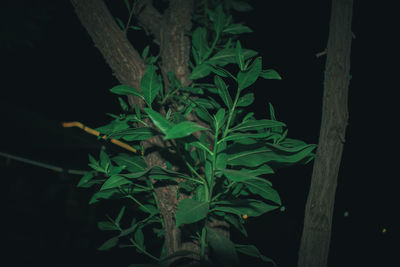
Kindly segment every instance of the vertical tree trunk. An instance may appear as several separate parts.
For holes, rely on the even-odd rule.
[[[332,5],[329,35],[327,49],[327,55],[325,75],[321,127],[319,141],[312,177],[310,189],[305,210],[305,217],[299,253],[298,267],[327,267],[331,234],[332,218],[338,174],[343,150],[345,133],[348,119],[348,107],[347,109],[350,62],[352,8],[353,0],[333,0]]]

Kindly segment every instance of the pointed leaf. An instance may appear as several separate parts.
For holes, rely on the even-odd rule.
[[[126,169],[130,172],[137,172],[146,170],[146,164],[142,157],[138,156],[134,156],[124,153],[122,153],[112,158],[112,160],[118,164],[120,166],[126,166]]]
[[[210,65],[206,62],[204,62],[199,65],[198,65],[193,69],[191,75],[190,73],[189,79],[194,80],[202,78],[210,74],[211,70]]]
[[[230,63],[235,63],[236,61],[236,49],[234,48],[226,48],[218,52],[212,57],[209,60],[209,61],[211,65],[215,65],[224,66]],[[248,49],[242,49],[242,52],[244,56],[245,61],[246,60],[257,55],[258,54],[256,51]]]
[[[248,27],[242,24],[231,24],[223,30],[223,32],[232,34],[236,34],[249,33],[253,31]]]
[[[254,93],[248,93],[244,95],[245,96],[240,97],[237,103],[237,106],[240,107],[245,107],[251,105],[254,101]]]
[[[200,125],[190,121],[184,121],[177,124],[172,127],[166,132],[166,137],[165,135],[164,140],[180,138],[185,137],[195,132],[202,130],[208,130],[208,128],[206,128]]]
[[[226,200],[214,202],[215,206],[213,209],[222,210],[227,207],[226,212],[228,212],[241,216],[245,214],[250,217],[256,217],[261,215],[265,213],[279,208],[279,206],[271,205],[267,204],[263,201],[252,199],[236,199],[227,201]]]
[[[113,188],[119,187],[123,185],[129,184],[133,183],[131,181],[119,175],[114,175],[112,176],[106,180],[106,181],[100,189],[100,191]]]
[[[258,78],[261,72],[262,68],[262,66],[261,57],[257,57],[249,68],[245,71],[239,71],[238,76],[237,74],[238,87],[239,91],[241,91],[246,88],[252,85]]]
[[[120,211],[116,219],[115,218],[115,222],[118,226],[124,214],[126,207],[127,206],[123,206]]]
[[[159,113],[155,111],[150,108],[144,108],[144,111],[148,114],[150,118],[153,122],[155,126],[159,129],[165,134],[171,127],[172,129],[173,124],[166,119]]]
[[[85,188],[89,187],[90,185],[88,187],[88,182],[95,176],[95,171],[89,171],[84,174],[84,175],[80,180],[77,186],[80,187]]]
[[[218,93],[225,104],[228,108],[229,109],[231,109],[233,104],[232,101],[231,97],[227,88],[229,88],[228,87],[222,79],[218,76],[214,76],[214,82],[218,90]]]
[[[261,254],[259,250],[253,245],[247,245],[235,244],[236,251],[247,255],[253,257],[259,258],[265,262],[272,263],[273,265],[273,266],[277,267],[276,263],[271,259]]]
[[[207,202],[203,202],[192,199],[184,199],[180,202],[179,202],[176,214],[176,227],[178,227],[182,224],[190,224],[198,221],[203,219],[207,216],[209,208],[209,203]]]
[[[144,96],[135,88],[131,87],[127,85],[117,85],[110,89],[111,92],[116,94],[119,95],[131,95],[136,96],[142,99],[144,99]]]
[[[118,231],[119,229],[119,227],[118,227],[113,223],[109,221],[100,221],[99,223],[98,221],[98,225],[97,223],[99,229],[103,231]]]
[[[266,70],[262,70],[261,75],[260,73],[260,77],[264,78],[265,79],[273,79],[282,80],[281,76],[274,70],[270,69]]]
[[[162,86],[160,77],[156,73],[156,71],[157,67],[153,65],[148,65],[146,69],[146,71],[142,78],[140,82],[140,87],[143,94],[145,100],[148,106],[151,107],[151,105]]]
[[[267,128],[271,128],[279,126],[285,126],[285,124],[284,123],[273,120],[269,120],[263,119],[265,120],[248,120],[237,125],[229,130],[230,132],[239,131],[246,131],[263,129]]]
[[[238,65],[241,71],[245,71],[244,56],[241,45],[240,41],[237,41],[236,46],[236,62]]]
[[[110,249],[116,246],[118,242],[119,238],[117,235],[116,237],[114,237],[108,240],[101,245],[98,249],[98,250],[103,251],[109,250]]]

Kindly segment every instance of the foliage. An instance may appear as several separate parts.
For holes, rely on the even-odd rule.
[[[104,250],[117,246],[131,246],[160,264],[167,259],[163,253],[158,257],[147,251],[143,231],[144,227],[152,227],[156,236],[163,238],[163,225],[154,188],[160,184],[167,182],[178,185],[178,194],[186,196],[178,204],[176,215],[176,227],[192,229],[192,239],[197,239],[201,245],[201,258],[204,259],[205,248],[209,247],[221,264],[228,266],[239,266],[238,252],[272,262],[269,258],[261,255],[257,248],[251,245],[236,244],[208,226],[207,222],[223,219],[247,237],[244,223],[247,218],[260,216],[282,206],[280,196],[264,176],[274,174],[274,169],[292,164],[306,163],[312,160],[315,146],[287,137],[284,123],[277,120],[273,106],[269,104],[270,118],[257,120],[252,112],[246,114],[246,109],[254,102],[254,93],[249,92],[260,77],[266,79],[282,79],[274,70],[262,70],[262,59],[255,51],[243,48],[240,41],[232,41],[240,34],[252,31],[246,26],[234,23],[220,4],[213,10],[207,8],[207,15],[211,23],[210,30],[200,24],[191,34],[192,40],[191,85],[183,86],[173,73],[168,74],[170,88],[166,89],[156,63],[157,59],[148,55],[148,48],[143,52],[148,67],[140,83],[141,90],[124,85],[115,86],[110,92],[120,95],[132,95],[143,99],[148,106],[142,110],[130,108],[120,97],[120,102],[124,113],[118,116],[113,115],[114,121],[97,129],[108,137],[127,141],[141,150],[143,155],[121,153],[111,157],[102,150],[98,160],[89,155],[89,167],[94,168],[81,179],[78,186],[87,187],[98,184],[99,188],[89,202],[94,203],[101,199],[128,198],[147,216],[141,220],[133,219],[126,229],[119,224],[125,213],[124,206],[115,218],[99,223],[99,228],[106,231],[117,231],[116,235],[98,248]],[[144,159],[147,153],[139,142],[160,136],[168,146],[159,149],[165,160],[167,168],[157,167],[147,168]],[[188,120],[188,114],[195,114],[202,122]],[[239,9],[248,7],[243,2],[234,1]],[[202,79],[212,77],[212,83],[201,83]],[[180,255],[188,253],[181,250]]]

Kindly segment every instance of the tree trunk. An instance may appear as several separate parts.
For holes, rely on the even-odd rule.
[[[327,55],[325,75],[321,127],[320,132],[319,143],[314,164],[310,189],[306,205],[304,224],[299,253],[298,267],[327,267],[331,234],[332,218],[338,174],[345,140],[345,135],[348,118],[348,88],[350,77],[349,73],[350,67],[350,52],[352,35],[351,30],[352,10],[353,0],[333,0],[332,5],[329,35],[327,49]]]
[[[191,31],[191,20],[193,5],[193,0],[170,0],[168,8],[161,14],[153,6],[151,0],[141,0],[136,7],[135,15],[139,23],[146,31],[154,37],[154,42],[160,45],[161,71],[164,79],[172,70],[183,85],[188,85],[190,72],[188,64],[191,45],[186,32]],[[71,0],[77,15],[82,24],[88,32],[95,45],[100,51],[120,83],[129,85],[140,90],[140,81],[145,71],[145,65],[143,60],[126,37],[125,33],[119,28],[102,0],[87,0],[83,1]],[[182,242],[181,231],[175,227],[175,215],[178,202],[176,185],[166,185],[155,189],[161,214],[163,218],[165,230],[165,244],[166,254],[169,255],[182,249],[199,252],[199,245],[192,242]],[[145,156],[147,167],[158,166],[165,167],[165,161],[158,152],[153,152]],[[145,141],[142,144],[146,150],[154,146],[164,147],[164,141],[160,138],[152,138],[151,140]],[[128,100],[131,106],[137,104],[142,109],[144,105],[142,100],[130,96]],[[213,227],[228,226],[223,222],[215,222]],[[168,78],[164,80],[165,90],[168,90]],[[229,231],[222,230],[224,235],[229,237]],[[197,120],[195,116],[191,115],[190,120]]]

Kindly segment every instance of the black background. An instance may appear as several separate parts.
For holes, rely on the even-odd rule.
[[[86,169],[88,153],[97,154],[102,143],[78,130],[60,128],[61,121],[79,121],[94,128],[107,123],[110,119],[105,113],[119,114],[120,110],[118,99],[108,90],[118,83],[76,16],[69,1],[5,1],[2,11],[2,35],[16,33],[17,38],[2,39],[0,96],[1,126],[0,151],[68,168]],[[394,7],[388,6],[387,1],[355,1],[353,11],[353,38],[351,57],[351,80],[349,92],[349,121],[343,158],[338,184],[333,222],[330,266],[361,266],[366,263],[377,266],[393,266],[394,251],[398,225],[394,220],[398,212],[396,182],[399,177],[397,170],[397,100],[397,20]],[[22,266],[23,262],[44,266],[125,266],[129,263],[144,262],[146,258],[126,249],[118,249],[103,253],[95,250],[108,236],[97,231],[95,221],[88,221],[90,212],[97,212],[94,218],[104,220],[106,212],[113,214],[117,212],[105,204],[86,208],[91,191],[79,189],[72,198],[68,193],[74,188],[80,176],[61,174],[1,157],[0,170],[5,207],[2,213],[5,235],[2,244],[11,260],[10,266]],[[329,32],[330,1],[253,1],[254,12],[237,16],[237,21],[244,21],[255,33],[243,36],[242,46],[259,51],[263,58],[263,68],[273,68],[282,75],[283,81],[259,81],[255,91],[256,101],[252,108],[259,118],[267,116],[268,101],[274,105],[278,119],[288,124],[289,136],[311,143],[317,143],[320,122],[325,58],[314,56],[325,49]],[[263,254],[275,259],[279,266],[295,266],[312,165],[282,169],[270,179],[281,195],[286,211],[269,213],[256,220],[248,222],[249,238],[246,242],[256,244]],[[32,47],[24,45],[24,33],[34,31],[24,26],[32,10],[41,10],[42,6],[49,12],[48,20],[32,18],[38,28]],[[127,16],[122,1],[106,1],[115,16]],[[146,42],[144,33],[134,32],[129,36],[141,50]],[[69,207],[81,207],[80,214],[70,214],[80,209],[65,209],[65,203],[69,201]]]

